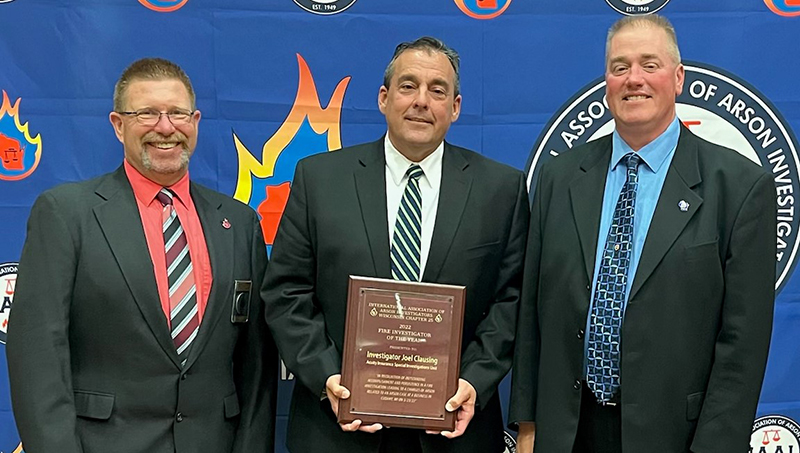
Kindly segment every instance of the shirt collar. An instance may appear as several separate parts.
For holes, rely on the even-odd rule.
[[[642,162],[654,173],[658,173],[661,168],[676,147],[680,132],[680,122],[676,116],[665,131],[654,140],[643,147],[637,152]],[[612,140],[613,146],[611,161],[611,169],[614,170],[626,154],[634,152],[630,146],[621,138],[615,129]]]
[[[387,133],[384,140],[384,145],[386,165],[394,184],[398,186],[402,183],[409,166],[415,163],[409,160],[396,149],[389,138]],[[421,167],[424,173],[422,180],[426,180],[433,187],[437,186],[441,178],[441,170],[444,145],[443,141],[431,154],[421,161],[416,163]]]
[[[163,187],[156,183],[145,177],[126,160],[124,160],[124,169],[127,177],[132,187],[135,196],[144,206],[149,206],[153,201],[158,193]],[[174,199],[177,199],[183,206],[188,206],[190,198],[190,193],[189,189],[190,185],[188,171],[179,181],[172,185],[167,187],[176,195]]]

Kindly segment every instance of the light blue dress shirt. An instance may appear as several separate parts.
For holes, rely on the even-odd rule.
[[[677,116],[662,134],[637,152],[641,160],[638,169],[638,185],[636,195],[634,216],[633,247],[630,260],[625,297],[622,307],[623,317],[645,241],[666,176],[675,152],[680,132],[680,124]],[[591,314],[594,303],[594,294],[604,248],[620,192],[627,178],[627,166],[622,160],[626,154],[634,152],[615,130],[612,139],[612,154],[606,179],[595,261],[591,290],[591,300],[587,318],[584,351],[584,377],[588,369],[588,343]]]

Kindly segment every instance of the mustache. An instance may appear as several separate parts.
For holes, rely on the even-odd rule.
[[[164,135],[154,131],[151,131],[141,138],[142,143],[153,142],[176,142],[180,143],[186,148],[188,139],[185,134],[178,131],[176,131],[170,135]]]

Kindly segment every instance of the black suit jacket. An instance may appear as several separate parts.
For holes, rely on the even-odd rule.
[[[379,141],[306,158],[297,165],[292,189],[275,241],[262,295],[267,304],[266,317],[287,367],[296,375],[302,385],[295,385],[289,421],[288,446],[292,452],[377,452],[382,434],[342,433],[327,400],[319,400],[328,376],[340,373],[346,309],[348,275],[356,275],[391,278],[389,235],[387,220],[384,141]],[[463,334],[461,376],[475,387],[481,407],[462,438],[450,442],[441,436],[420,434],[426,451],[490,452],[502,450],[502,420],[496,387],[510,367],[529,209],[522,173],[464,149],[445,143],[438,211],[423,281],[467,285],[467,293]]]
[[[185,368],[181,367],[158,296],[152,263],[132,189],[121,166],[117,171],[89,181],[64,185],[43,193],[32,207],[27,236],[20,263],[14,303],[8,330],[7,354],[14,414],[25,449],[28,453],[265,452],[273,450],[277,354],[263,319],[263,306],[257,292],[253,290],[248,324],[231,324],[234,279],[252,280],[257,289],[266,266],[266,250],[254,211],[226,196],[192,183],[190,190],[207,242],[213,277],[207,307]],[[232,225],[227,229],[221,225],[225,218]]]
[[[621,333],[621,403],[623,452],[700,453],[746,451],[767,358],[772,322],[775,277],[776,191],[770,175],[734,151],[706,142],[682,127],[677,148],[658,201],[632,285]],[[611,154],[611,135],[555,157],[542,168],[534,197],[513,375],[510,422],[536,421],[535,453],[562,453],[571,451],[578,423],[584,360],[584,332],[588,313],[604,186]],[[688,202],[688,210],[679,209],[680,201]]]

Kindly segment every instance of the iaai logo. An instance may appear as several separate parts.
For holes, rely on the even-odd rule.
[[[516,448],[516,440],[508,431],[504,431],[504,441],[505,447],[502,453],[516,453],[517,449]]]
[[[800,219],[795,212],[795,198],[800,188],[798,172],[800,168],[797,139],[788,124],[767,98],[743,80],[721,69],[701,63],[684,62],[685,78],[683,92],[677,99],[677,116],[693,133],[707,140],[735,150],[772,173],[776,187],[777,238],[776,263],[776,290],[780,291],[794,269],[800,237]],[[605,97],[605,80],[601,77],[581,89],[573,98],[563,105],[543,130],[530,155],[526,169],[529,189],[534,188],[542,164],[553,157],[574,147],[608,134],[615,128]]]
[[[763,0],[769,9],[776,14],[787,17],[793,17],[800,16],[800,0]]]
[[[314,14],[327,15],[337,14],[342,12],[354,4],[356,0],[294,0],[295,3],[303,9]]]
[[[154,11],[161,12],[172,12],[179,9],[185,5],[188,0],[138,0],[142,5]]]
[[[750,453],[796,453],[800,452],[800,428],[795,421],[787,417],[779,415],[768,415],[757,419],[754,423],[750,441]]]
[[[462,12],[470,17],[477,19],[492,19],[504,13],[513,0],[454,0],[455,3]]]
[[[18,262],[0,264],[0,291],[2,291],[2,304],[0,304],[0,343],[6,344],[8,321],[12,306],[18,269]]]
[[[664,7],[670,0],[606,0],[609,6],[618,12],[625,15],[643,15],[655,13]]]

